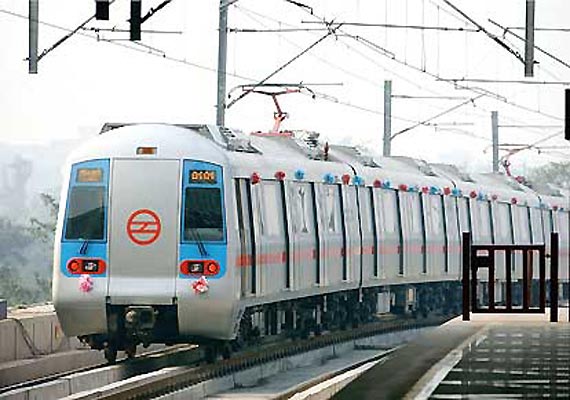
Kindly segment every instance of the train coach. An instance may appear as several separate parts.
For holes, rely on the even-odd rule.
[[[369,320],[376,312],[427,313],[436,310],[460,310],[460,231],[472,231],[475,243],[543,243],[553,229],[561,233],[561,271],[568,271],[568,198],[556,192],[540,194],[510,178],[494,174],[467,174],[450,165],[433,165],[407,158],[373,156],[358,148],[324,144],[314,132],[291,132],[279,135],[246,135],[224,128],[204,125],[106,124],[100,136],[88,142],[72,153],[65,167],[55,244],[53,298],[57,314],[66,335],[77,336],[97,349],[104,349],[108,361],[114,361],[119,349],[133,357],[137,344],[195,342],[228,355],[230,347],[266,334],[306,335]],[[498,275],[497,301],[501,301],[500,279]]]

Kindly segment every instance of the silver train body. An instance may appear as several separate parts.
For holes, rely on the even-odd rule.
[[[208,339],[227,340],[235,339],[244,310],[275,303],[370,288],[410,287],[431,282],[460,281],[460,231],[472,231],[475,243],[543,243],[554,229],[560,233],[561,280],[568,280],[569,209],[568,198],[556,193],[540,194],[503,175],[463,173],[450,165],[433,165],[406,158],[384,158],[367,155],[357,148],[324,145],[315,134],[303,133],[275,137],[247,135],[214,126],[135,125],[107,125],[100,136],[84,144],[71,155],[65,170],[55,247],[53,297],[58,316],[66,335],[86,337],[94,348],[103,348],[114,335],[137,334],[136,342],[171,342]]]

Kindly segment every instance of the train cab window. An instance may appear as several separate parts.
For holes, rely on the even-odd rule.
[[[75,186],[71,188],[65,224],[65,240],[104,240],[105,231],[106,199],[106,192],[105,187],[99,186]]]
[[[187,187],[185,193],[184,216],[184,241],[221,241],[224,239],[223,228],[223,220],[221,191],[219,188]]]

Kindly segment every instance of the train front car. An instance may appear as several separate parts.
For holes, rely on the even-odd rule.
[[[71,156],[62,193],[55,248],[53,298],[57,314],[66,335],[79,337],[97,349],[104,349],[109,361],[114,361],[118,350],[125,350],[129,356],[134,355],[137,344],[164,343],[232,339],[236,333],[233,322],[237,317],[235,288],[232,269],[227,268],[228,244],[226,221],[229,217],[225,210],[227,188],[224,180],[226,157],[221,148],[194,130],[173,126],[152,124],[124,126],[113,129],[81,147]]]

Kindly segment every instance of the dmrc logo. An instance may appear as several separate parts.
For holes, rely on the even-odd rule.
[[[126,228],[128,236],[133,243],[143,246],[149,245],[156,241],[160,235],[161,231],[161,222],[159,216],[154,211],[147,209],[140,209],[131,214],[128,219]]]

